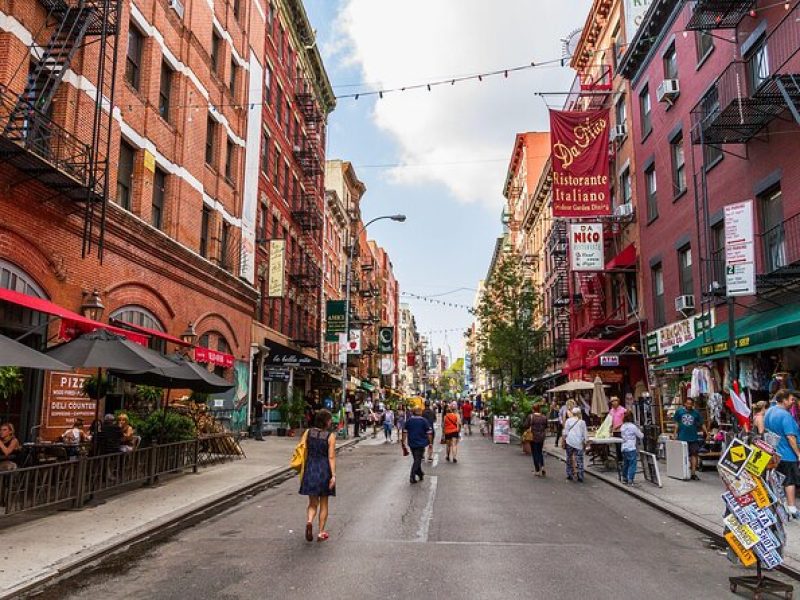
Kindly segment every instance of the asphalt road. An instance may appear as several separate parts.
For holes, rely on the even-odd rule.
[[[463,441],[459,464],[444,462],[442,448],[436,445],[440,460],[426,467],[426,481],[411,487],[408,482],[409,458],[402,458],[399,446],[368,440],[339,455],[337,497],[331,501],[330,541],[307,543],[304,539],[305,499],[297,495],[297,481],[288,481],[135,556],[128,556],[47,593],[47,597],[84,599],[89,598],[220,599],[256,598],[307,599],[369,598],[486,599],[545,598],[615,599],[730,598],[727,577],[738,572],[718,550],[708,546],[700,533],[591,477],[583,485],[565,481],[562,464],[548,457],[548,479],[533,478],[530,459],[522,455],[517,446],[497,446],[477,435]]]

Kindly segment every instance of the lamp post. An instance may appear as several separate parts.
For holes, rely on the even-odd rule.
[[[346,267],[345,319],[345,346],[343,356],[344,360],[341,360],[342,352],[340,348],[341,372],[342,389],[341,402],[341,406],[345,406],[346,402],[347,384],[347,367],[349,335],[350,319],[350,301],[352,277],[352,265],[354,250],[357,242],[361,234],[366,230],[368,226],[380,220],[391,220],[399,222],[404,222],[407,216],[400,214],[377,217],[367,222],[356,234],[351,241],[348,254],[348,259]]]
[[[80,308],[83,316],[94,321],[99,321],[104,311],[105,307],[102,302],[100,295],[97,289],[95,289],[90,293],[86,292],[84,295],[84,300]]]

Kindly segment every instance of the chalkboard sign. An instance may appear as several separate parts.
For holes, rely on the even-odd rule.
[[[658,486],[660,488],[662,484],[656,455],[648,452],[640,451],[639,453],[643,468],[644,478],[651,483]]]

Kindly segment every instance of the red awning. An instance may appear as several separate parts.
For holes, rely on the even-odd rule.
[[[145,334],[151,337],[158,338],[174,344],[187,347],[192,345],[179,338],[171,335],[165,332],[160,331],[114,319],[112,320],[124,329],[128,329]]]
[[[636,266],[637,254],[636,248],[634,243],[631,243],[626,247],[607,263],[605,267],[606,272],[618,269],[629,269]]]
[[[566,367],[563,373],[568,374],[584,367],[588,359],[594,356],[606,346],[606,340],[602,340],[582,338],[577,338],[570,342],[568,348],[568,355]]]
[[[213,350],[203,347],[194,347],[194,360],[198,363],[208,363],[225,368],[232,368],[234,364],[234,356],[223,352]]]
[[[585,363],[587,368],[591,368],[600,366],[600,356],[622,345],[633,337],[638,335],[638,330],[633,330],[610,342],[594,355],[586,359]]]
[[[4,301],[36,311],[55,316],[61,318],[61,324],[59,336],[64,339],[71,339],[81,334],[90,332],[100,328],[122,335],[135,342],[147,346],[148,336],[95,321],[57,305],[47,300],[27,295],[8,289],[0,288],[0,301]]]

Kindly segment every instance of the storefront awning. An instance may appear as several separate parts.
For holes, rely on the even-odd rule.
[[[322,363],[318,359],[308,356],[300,351],[292,349],[277,343],[270,340],[266,340],[266,346],[268,349],[268,354],[265,361],[265,365],[277,367],[319,369],[322,367]]]
[[[636,266],[637,254],[635,244],[631,243],[610,260],[605,266],[605,271],[611,271],[619,269],[629,269]]]
[[[187,347],[192,345],[177,337],[164,332],[133,324],[113,319],[111,320],[124,329],[128,329],[145,334],[151,337],[158,338],[177,345]]]
[[[588,368],[592,368],[602,366],[600,357],[604,354],[620,347],[624,344],[638,335],[638,330],[633,330],[610,342],[602,349],[593,356],[585,358],[585,366]]]
[[[737,355],[751,354],[756,352],[776,349],[798,345],[800,336],[800,304],[792,304],[763,312],[750,314],[735,321],[734,330]],[[728,341],[728,325],[726,321],[714,327],[705,334],[700,336],[670,353],[668,362],[658,367],[659,370],[675,368],[691,363],[718,359],[727,357],[729,352]]]
[[[148,336],[89,319],[79,314],[64,308],[50,301],[0,287],[0,300],[39,312],[61,318],[60,337],[64,339],[70,339],[84,333],[88,333],[101,328],[123,336],[142,345],[148,345]]]
[[[361,389],[363,389],[369,392],[373,392],[376,389],[374,385],[370,383],[365,381],[361,381],[360,385]]]

